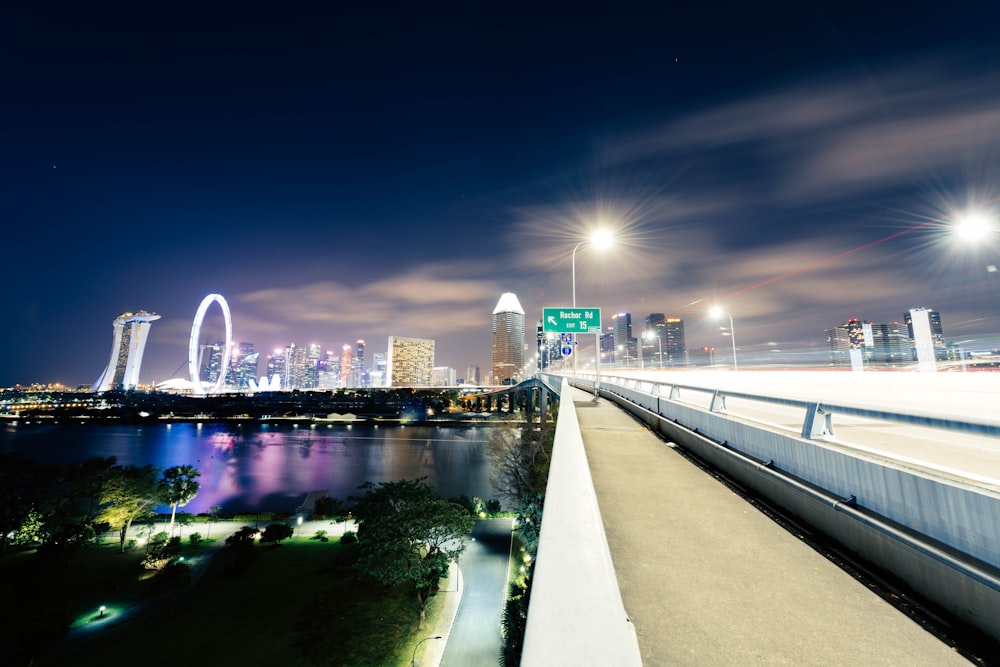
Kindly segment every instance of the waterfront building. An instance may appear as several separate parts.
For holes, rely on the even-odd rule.
[[[141,310],[136,312],[124,312],[113,320],[113,343],[109,363],[97,381],[92,387],[92,391],[104,391],[121,389],[128,390],[134,389],[138,383],[144,349],[152,322],[160,318],[160,315]]]
[[[319,377],[320,363],[323,353],[321,345],[314,343],[309,346],[303,370],[303,389],[317,389],[319,386]]]
[[[225,385],[236,390],[244,391],[249,389],[249,379],[257,379],[257,364],[260,355],[254,352],[254,343],[238,342],[232,345],[229,366],[226,373]]]
[[[491,380],[493,385],[515,384],[519,381],[524,364],[525,313],[514,293],[504,293],[500,298],[492,314],[492,357]]]
[[[215,385],[223,371],[222,365],[225,354],[225,341],[214,341],[200,346],[199,355],[199,366],[200,371],[199,376],[205,384]]]
[[[396,336],[389,336],[388,345],[386,380],[386,386],[393,387],[418,387],[431,385],[431,373],[434,366],[434,356],[435,340]]]

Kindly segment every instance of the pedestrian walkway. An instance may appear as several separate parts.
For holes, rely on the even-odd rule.
[[[685,458],[678,451],[617,406],[575,388],[569,398],[574,404],[625,608],[635,627],[644,665],[968,665],[964,658]]]

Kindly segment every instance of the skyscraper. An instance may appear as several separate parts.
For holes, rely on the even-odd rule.
[[[92,391],[103,391],[119,389],[132,390],[138,383],[140,369],[145,345],[152,322],[160,318],[160,315],[140,310],[134,313],[130,312],[123,313],[113,320],[113,343],[109,363],[97,381],[92,387]]]
[[[845,323],[825,331],[827,349],[830,355],[830,363],[834,366],[852,366],[851,350],[864,351],[865,344],[864,329],[869,323],[861,321],[857,318],[851,318]]]
[[[492,323],[492,362],[491,379],[493,385],[516,384],[520,378],[524,362],[524,338],[525,332],[524,311],[514,293],[504,293],[500,298],[493,312]]]
[[[432,371],[434,364],[435,340],[394,336],[389,336],[388,346],[386,387],[407,387],[430,386]]]
[[[639,366],[637,355],[637,339],[632,336],[631,321],[631,314],[627,312],[621,312],[612,316],[612,329],[615,359],[617,365],[624,367]]]
[[[904,320],[909,336],[912,352],[912,358],[919,361],[919,351],[924,348],[927,354],[937,360],[947,359],[947,348],[944,338],[942,323],[940,314],[937,310],[919,307],[905,312]],[[927,334],[924,323],[929,327],[929,339],[917,334],[920,330]],[[914,324],[915,320],[921,323],[915,331]]]

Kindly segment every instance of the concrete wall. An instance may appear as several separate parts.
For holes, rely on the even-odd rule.
[[[874,460],[820,442],[770,430],[765,427],[632,388],[604,383],[600,394],[618,403],[675,443],[682,446],[856,552],[905,581],[918,592],[1000,640],[1000,498],[996,494]],[[576,381],[577,386],[593,389],[592,382]]]
[[[625,612],[600,514],[573,402],[567,385],[563,384],[546,492],[538,552],[533,574],[531,596],[521,664],[527,667],[598,665],[635,666],[642,664],[634,629]]]

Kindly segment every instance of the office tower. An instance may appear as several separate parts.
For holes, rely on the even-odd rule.
[[[370,387],[370,381],[369,372],[365,362],[365,340],[359,339],[356,343],[354,361],[355,370],[354,371],[356,377],[355,382],[355,386],[360,387]]]
[[[377,352],[372,354],[372,367],[369,372],[368,386],[373,387],[382,387],[386,386],[386,354],[381,352]]]
[[[455,369],[447,366],[437,366],[432,369],[431,386],[438,387],[451,387],[456,386],[457,373]]]
[[[480,367],[475,364],[468,366],[465,381],[466,384],[478,385],[481,383],[480,372]]]
[[[638,367],[637,348],[637,339],[632,336],[631,323],[631,314],[627,312],[621,312],[612,316],[612,330],[614,350],[614,359],[617,365],[624,368],[633,367]]]
[[[216,341],[200,346],[199,378],[205,383],[211,385],[215,385],[223,371],[221,365],[223,361],[226,343],[223,341]]]
[[[865,337],[864,333],[867,322],[862,323],[858,318],[851,318],[846,322],[833,328],[825,330],[826,345],[830,358],[830,364],[834,366],[852,366],[852,350],[856,350],[855,355],[864,351],[865,345]]]
[[[920,307],[911,309],[906,313],[904,318],[911,344],[912,356],[918,363],[918,368],[922,371],[931,371],[936,370],[936,360],[942,360],[947,359],[948,352],[944,340],[943,329],[939,311]]]
[[[353,354],[352,347],[348,344],[343,344],[340,358],[340,386],[345,387],[352,386],[351,378],[352,362]]]
[[[134,313],[130,312],[123,313],[113,320],[113,343],[109,363],[91,389],[98,392],[121,389],[130,390],[135,388],[138,383],[139,375],[144,349],[152,322],[160,318],[160,315],[140,310]]]
[[[686,365],[687,354],[683,320],[679,318],[666,318],[664,324],[663,355],[668,366]]]
[[[304,350],[305,354],[305,358],[303,366],[303,380],[301,388],[306,389],[315,389],[319,387],[319,365],[323,354],[322,347],[318,344],[314,343]]]
[[[893,365],[909,363],[912,359],[908,330],[905,324],[897,322],[885,324],[871,324],[873,351],[872,361],[882,364]]]
[[[904,314],[904,322],[907,328],[912,352],[912,359],[919,361],[919,351],[922,347],[931,359],[942,360],[947,359],[948,353],[944,337],[940,313],[934,309],[920,308],[912,308]],[[917,331],[922,331],[923,333],[918,340]],[[919,323],[917,328],[913,327],[915,320]],[[923,322],[927,322],[924,328]]]
[[[492,359],[491,380],[493,385],[515,384],[519,381],[524,364],[524,338],[525,332],[524,311],[514,293],[504,293],[500,298],[493,312],[492,321]]]
[[[226,374],[225,385],[238,390],[246,390],[249,386],[249,379],[257,379],[257,361],[260,355],[254,354],[254,343],[238,342],[232,345],[229,364]],[[250,359],[252,355],[252,364]]]
[[[394,336],[389,336],[386,377],[386,386],[393,387],[409,387],[430,386],[432,369],[434,365],[435,340]]]

